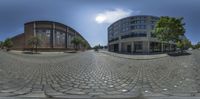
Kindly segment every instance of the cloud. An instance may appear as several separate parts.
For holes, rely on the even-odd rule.
[[[103,23],[108,23],[109,24],[114,22],[122,18],[127,17],[132,15],[136,15],[140,13],[140,11],[134,11],[129,9],[125,10],[123,9],[117,8],[113,10],[107,10],[101,13],[97,14],[96,18],[95,19],[96,22],[100,24]]]

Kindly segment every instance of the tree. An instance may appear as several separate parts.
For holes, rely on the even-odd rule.
[[[0,42],[0,49],[3,49],[3,43],[5,42],[1,41]]]
[[[182,54],[183,52],[183,50],[190,48],[192,46],[191,42],[187,39],[181,39],[183,40],[179,40],[177,43],[177,47],[180,48],[181,52]]]
[[[88,49],[88,44],[84,41],[83,40],[82,45],[84,47],[84,51],[86,49]]]
[[[196,49],[200,48],[200,42],[198,42],[195,46]]]
[[[37,54],[38,49],[38,45],[39,47],[41,43],[41,39],[37,36],[33,37],[28,40],[28,46],[29,44],[32,48],[32,53],[34,50],[34,48]]]
[[[13,43],[11,39],[9,38],[8,38],[4,41],[3,46],[5,46],[7,51],[11,50],[10,49],[13,45]]]
[[[74,39],[70,42],[74,44],[75,51],[76,50],[78,50],[78,46],[83,42],[82,38],[78,37],[74,37]]]
[[[156,38],[159,38],[157,39],[163,42],[173,42],[179,44],[181,43],[179,42],[182,42],[180,38],[180,36],[184,36],[185,30],[184,26],[185,24],[186,23],[182,23],[183,18],[175,18],[166,16],[162,16],[164,17],[161,17],[159,21],[156,24],[156,26],[154,30],[153,31],[153,36],[154,34]]]
[[[99,50],[99,45],[97,45],[93,47],[94,50],[98,52]]]

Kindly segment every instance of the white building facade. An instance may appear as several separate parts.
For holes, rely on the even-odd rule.
[[[175,51],[176,49],[176,45],[173,43],[162,43],[157,39],[155,37],[152,32],[156,24],[156,23],[159,19],[159,17],[153,16],[143,15],[139,15],[137,16],[133,16],[121,19],[117,21],[108,27],[108,47],[109,51],[123,53],[128,53],[132,54],[137,53],[147,53],[164,52]]]

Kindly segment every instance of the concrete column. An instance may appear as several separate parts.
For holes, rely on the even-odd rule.
[[[36,31],[36,25],[34,21],[33,26],[34,24],[33,28],[33,32],[35,33],[33,33],[33,37],[36,37],[37,36]],[[36,47],[34,44],[34,49]]]
[[[68,28],[66,28],[65,39],[65,47],[68,48]]]
[[[150,43],[151,42],[147,41],[147,49],[148,53],[147,51],[148,55],[150,52]]]
[[[131,42],[131,52],[133,55],[134,51],[134,42]]]
[[[52,34],[53,38],[52,36],[53,44],[53,49],[55,46],[55,23],[53,23],[53,36]]]
[[[68,33],[65,33],[65,48],[68,48],[68,40],[67,42],[68,38]]]
[[[110,46],[108,42],[107,46],[107,50],[110,51]]]
[[[120,41],[119,43],[119,51],[120,53],[122,48],[121,47],[122,45]]]
[[[146,54],[150,53],[149,52],[149,42],[147,41],[143,41],[142,44],[142,52]]]

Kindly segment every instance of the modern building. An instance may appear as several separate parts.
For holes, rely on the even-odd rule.
[[[24,24],[24,33],[18,35],[10,39],[12,40],[14,44],[13,49],[23,50],[28,49],[32,48],[31,47],[28,43],[29,39],[35,36],[39,37],[41,39],[41,43],[40,46],[37,47],[42,50],[42,49],[46,50],[50,49],[54,50],[53,49],[59,50],[57,49],[74,49],[74,45],[71,42],[71,40],[75,37],[79,37],[83,39],[87,44],[90,47],[89,43],[75,30],[72,28],[63,24],[57,22],[47,21],[33,21]],[[78,47],[83,48],[83,46],[81,45]]]
[[[136,16],[133,16],[121,19],[115,22],[111,25],[108,28],[108,47],[109,51],[117,52],[122,53],[143,53],[162,52],[173,51],[176,49],[176,45],[173,43],[162,43],[157,39],[155,37],[152,32],[152,31],[154,28],[156,23],[159,19],[159,17],[146,15],[140,15]]]

